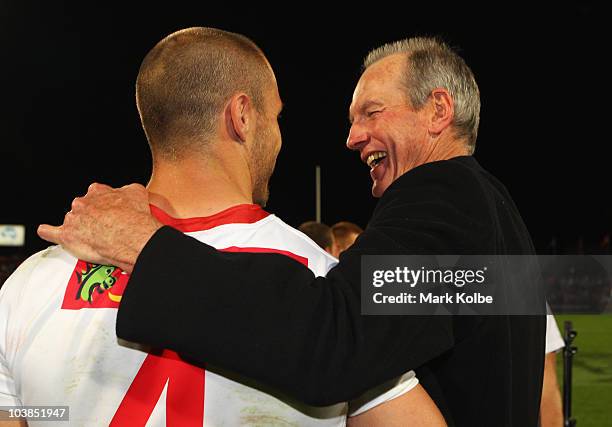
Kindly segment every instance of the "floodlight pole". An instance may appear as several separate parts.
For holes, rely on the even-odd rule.
[[[315,168],[315,188],[316,200],[315,205],[316,215],[315,213],[316,222],[321,222],[321,168],[318,164]]]

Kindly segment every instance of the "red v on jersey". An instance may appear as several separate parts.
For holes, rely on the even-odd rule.
[[[159,399],[167,382],[166,413],[166,427],[202,427],[204,418],[205,370],[183,362],[175,352],[164,350],[161,356],[149,354],[143,363],[110,423],[111,427],[145,426]]]
[[[122,426],[145,425],[156,405],[167,382],[166,412],[166,426],[177,427],[203,426],[204,410],[205,370],[188,364],[172,351],[165,350],[160,357],[149,353],[146,358],[114,415],[110,425],[116,427]],[[173,218],[155,206],[151,206],[152,213],[163,223],[184,232],[191,232],[207,230],[223,224],[254,223],[270,215],[257,205],[240,205],[228,209],[209,217],[182,219]],[[286,251],[263,248],[250,248],[230,247],[222,250],[230,252],[272,252],[281,253],[307,265],[308,259]]]

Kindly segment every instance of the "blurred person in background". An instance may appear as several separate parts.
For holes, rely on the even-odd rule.
[[[348,221],[342,221],[335,224],[331,228],[332,232],[336,242],[336,252],[332,254],[337,258],[338,258],[340,254],[346,250],[354,243],[357,238],[364,230],[356,224]]]
[[[306,221],[298,227],[299,231],[305,234],[324,250],[329,254],[337,258],[338,251],[337,247],[337,243],[331,228],[326,224],[314,221]]]

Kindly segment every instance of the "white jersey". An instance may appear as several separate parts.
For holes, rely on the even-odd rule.
[[[0,406],[43,405],[69,405],[70,425],[161,426],[223,426],[258,425],[343,426],[349,410],[347,402],[323,408],[313,408],[287,399],[235,374],[221,371],[212,366],[200,367],[188,364],[171,351],[145,349],[132,343],[118,342],[115,332],[117,310],[129,276],[114,267],[93,265],[78,260],[57,245],[32,256],[21,265],[0,290]],[[151,210],[159,220],[221,250],[282,253],[307,266],[317,275],[324,275],[337,261],[304,235],[255,205],[240,205],[206,218],[173,219],[154,206]],[[411,372],[378,391],[378,397],[363,404],[357,404],[354,413],[359,413],[411,390],[418,382]],[[184,325],[190,328],[214,328],[216,325]],[[172,283],[167,283],[167,292],[173,292]]]

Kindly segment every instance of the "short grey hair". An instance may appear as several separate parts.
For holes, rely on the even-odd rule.
[[[445,88],[453,98],[455,114],[453,124],[457,137],[466,139],[471,155],[475,148],[480,117],[480,96],[478,87],[472,72],[463,59],[445,43],[437,38],[423,37],[415,37],[386,44],[371,51],[367,56],[363,63],[364,70],[376,62],[386,57],[394,54],[403,53],[407,55],[407,65],[403,83],[407,90],[407,94],[413,109],[421,109],[435,88]]]

